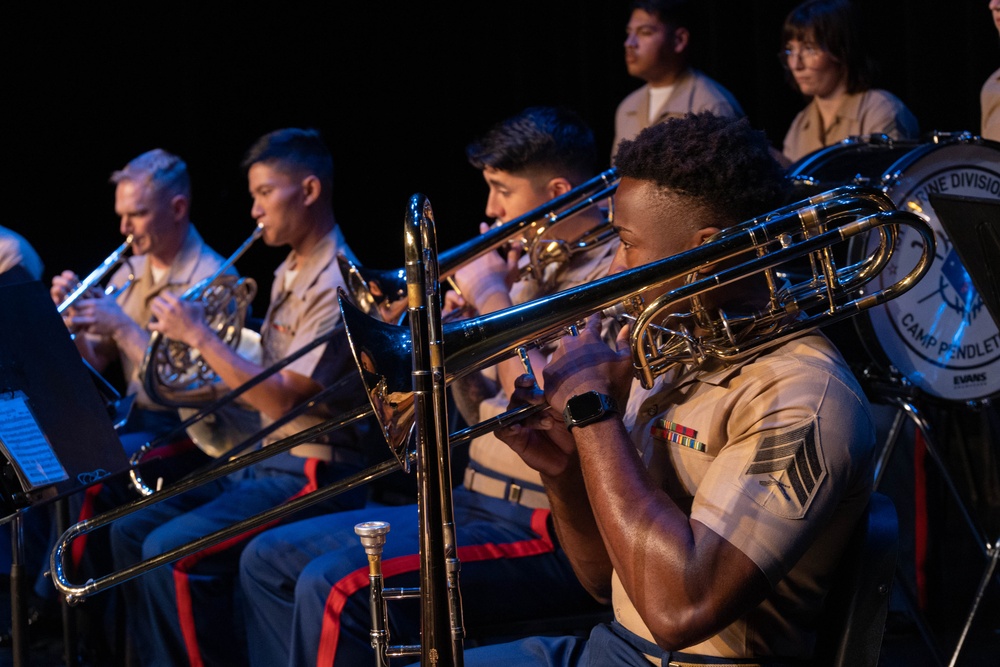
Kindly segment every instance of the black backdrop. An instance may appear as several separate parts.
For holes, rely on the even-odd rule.
[[[496,121],[532,104],[561,104],[576,109],[593,127],[603,154],[610,150],[615,105],[639,83],[626,74],[621,53],[627,3],[512,0],[507,2],[293,3],[223,8],[217,3],[108,6],[86,2],[58,9],[51,2],[9,7],[2,26],[5,73],[3,126],[7,173],[2,224],[23,233],[41,253],[48,276],[65,268],[87,273],[120,242],[108,175],[138,153],[159,146],[180,154],[189,164],[194,184],[193,219],[209,242],[224,255],[236,248],[252,229],[241,156],[256,137],[278,127],[295,125],[319,128],[333,151],[336,166],[335,209],[348,239],[365,264],[386,268],[402,265],[402,214],[411,193],[426,193],[434,207],[441,250],[472,237],[481,218],[486,191],[479,174],[464,161],[464,146]],[[985,0],[862,0],[864,24],[883,75],[878,83],[899,95],[917,115],[923,131],[979,130],[979,86],[1000,62],[997,37]],[[697,36],[696,63],[734,92],[751,119],[777,146],[802,101],[785,83],[776,58],[781,22],[794,0],[702,0],[707,24]],[[237,266],[267,287],[272,269],[285,253],[260,246],[249,251]]]

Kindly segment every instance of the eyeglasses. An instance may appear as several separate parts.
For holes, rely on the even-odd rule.
[[[816,43],[803,43],[798,49],[786,48],[778,52],[778,58],[783,67],[788,68],[790,63],[800,59],[804,64],[809,65],[814,64],[817,60],[826,51]]]

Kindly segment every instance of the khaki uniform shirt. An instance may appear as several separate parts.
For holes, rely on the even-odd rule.
[[[470,446],[470,464],[476,468],[489,470],[496,476],[541,487],[540,474],[531,468],[503,442],[491,433],[475,439]],[[556,277],[552,294],[606,276],[618,245],[617,239],[584,253],[575,255],[570,263]],[[509,398],[502,389],[493,397],[482,402],[479,408],[479,417],[481,421],[500,415],[508,409]],[[544,295],[539,293],[538,282],[534,280],[523,280],[512,286],[511,297],[515,305],[536,299]],[[530,504],[537,507],[548,507],[547,497],[540,493],[531,495],[537,501]]]
[[[335,226],[308,254],[296,256],[297,274],[286,288],[286,274],[290,271],[291,255],[275,270],[269,305],[262,328],[263,365],[268,366],[286,357],[338,326],[341,320],[337,294],[338,287],[346,287],[336,257],[338,252],[342,252],[357,263],[339,227]],[[345,335],[341,334],[312,350],[289,365],[287,369],[312,379],[325,388],[342,378],[355,378],[357,382],[323,407],[331,413],[322,410],[300,416],[281,427],[265,439],[265,445],[320,423],[330,414],[363,405],[367,402],[361,388],[360,373],[356,368]],[[356,462],[359,458],[352,453],[361,447],[355,429],[340,429],[319,442],[306,443],[289,450],[296,456],[342,462]],[[265,426],[274,420],[262,419]]]
[[[1000,142],[1000,67],[986,80],[981,90],[981,137]]]
[[[4,227],[0,226],[0,274],[20,265],[24,268],[34,280],[40,280],[43,268],[43,264],[37,253],[23,237],[15,232]]]
[[[704,642],[682,649],[689,653],[726,657],[762,657],[809,658],[815,639],[816,622],[831,575],[873,488],[874,430],[867,399],[835,347],[822,335],[808,335],[784,344],[737,366],[716,365],[679,377],[678,371],[661,376],[651,392],[635,385],[623,418],[652,477],[682,509],[744,553],[759,567],[774,588],[762,605]],[[616,619],[633,632],[652,641],[652,637],[628,597],[618,577],[614,575],[612,599]]]
[[[190,225],[188,233],[176,257],[166,273],[158,282],[154,281],[151,266],[145,255],[132,257],[129,264],[123,264],[111,277],[110,282],[117,290],[127,284],[129,274],[134,273],[134,281],[116,296],[117,302],[128,317],[145,328],[152,318],[151,305],[154,298],[164,291],[179,295],[203,279],[212,276],[226,260],[206,244],[194,226]],[[140,364],[135,363],[124,355],[119,354],[129,395],[136,394],[135,407],[151,410],[174,410],[152,402],[143,388]],[[236,274],[231,267],[228,273]]]
[[[824,128],[816,101],[812,100],[794,119],[784,139],[783,154],[793,162],[810,153],[853,136],[869,135],[883,133],[896,140],[919,139],[918,121],[899,99],[885,90],[873,89],[864,92],[845,95],[833,123],[828,128]]]
[[[682,117],[686,114],[708,111],[720,116],[733,117],[740,117],[744,115],[742,108],[731,93],[718,83],[698,70],[690,68],[678,78],[671,93],[654,116],[654,120],[650,123],[650,86],[647,84],[629,94],[618,106],[615,117],[615,137],[612,146],[612,162],[620,140],[633,139],[641,130],[673,117]]]

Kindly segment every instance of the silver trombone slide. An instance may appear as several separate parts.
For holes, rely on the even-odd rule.
[[[75,524],[66,531],[50,555],[50,570],[57,585],[69,604],[74,604],[87,597],[124,582],[155,568],[174,561],[275,519],[287,516],[298,510],[387,474],[400,467],[399,461],[394,458],[384,464],[377,465],[309,494],[162,554],[115,572],[108,576],[76,586],[67,583],[64,561],[65,548],[77,537],[102,527],[151,505],[181,494],[191,489],[245,467],[372,415],[371,407],[359,407],[341,416],[341,420],[324,422],[236,459],[231,459],[207,472],[187,477],[152,496],[142,497],[98,516]]]
[[[93,595],[137,577],[153,569],[168,564],[250,530],[291,515],[300,510],[364,485],[397,471],[410,469],[416,462],[416,453],[411,450],[405,455],[406,461],[402,463],[393,455],[383,461],[313,492],[171,550],[82,585],[68,584],[64,564],[65,550],[76,538],[149,506],[231,473],[319,436],[372,415],[371,407],[359,407],[343,416],[336,424],[323,423],[253,452],[184,478],[152,496],[142,497],[101,515],[74,525],[63,534],[50,556],[50,571],[69,604],[75,604]],[[453,448],[481,435],[521,420],[549,406],[533,404],[519,407],[455,433],[449,437],[449,446]]]

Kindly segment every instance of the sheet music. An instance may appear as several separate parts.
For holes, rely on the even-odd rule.
[[[25,491],[57,483],[68,479],[68,475],[45,436],[31,411],[26,395],[21,390],[0,395],[0,448],[9,460],[13,463]]]

